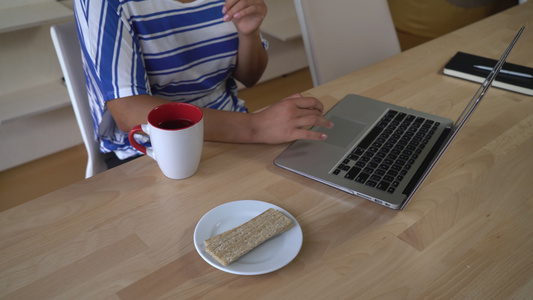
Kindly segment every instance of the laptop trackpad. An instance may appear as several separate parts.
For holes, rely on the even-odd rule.
[[[360,134],[363,129],[365,128],[366,124],[361,123],[351,120],[336,116],[332,116],[328,119],[335,124],[331,130],[323,128],[319,129],[328,135],[328,138],[324,141],[326,142],[340,147],[345,148],[351,143],[356,136]]]

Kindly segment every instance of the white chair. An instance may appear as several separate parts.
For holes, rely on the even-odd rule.
[[[94,138],[94,132],[90,106],[88,99],[87,90],[81,55],[81,50],[78,39],[76,27],[74,22],[70,22],[51,26],[51,34],[53,42],[65,80],[68,91],[75,114],[88,155],[88,159],[85,178],[88,178],[107,169],[102,153],[99,150],[99,144]]]
[[[314,85],[319,85],[380,61],[401,52],[400,47],[388,5],[387,0],[294,0]]]

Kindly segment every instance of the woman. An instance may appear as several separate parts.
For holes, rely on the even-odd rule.
[[[127,132],[135,125],[145,123],[148,112],[156,106],[171,101],[187,102],[201,107],[204,114],[205,140],[244,143],[279,143],[300,139],[325,139],[326,135],[302,129],[308,126],[316,125],[330,128],[332,124],[322,116],[323,105],[315,98],[304,98],[297,95],[281,101],[258,113],[247,114],[243,101],[237,98],[236,79],[246,86],[252,86],[259,80],[267,64],[266,42],[262,39],[259,28],[267,12],[264,0],[121,0],[74,0],[74,9],[84,64],[96,135],[101,145],[101,151],[107,154],[111,165],[140,154],[128,143]]]

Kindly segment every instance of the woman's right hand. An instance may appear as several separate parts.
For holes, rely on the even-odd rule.
[[[252,114],[252,119],[251,128],[253,132],[253,139],[261,143],[275,144],[293,141],[299,139],[322,140],[326,139],[327,135],[323,133],[307,130],[312,126],[318,126],[330,129],[333,127],[333,123],[323,117],[323,104],[315,98],[311,97],[302,97],[299,93],[292,96],[275,103],[263,110]]]

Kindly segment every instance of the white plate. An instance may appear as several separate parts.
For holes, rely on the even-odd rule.
[[[207,262],[216,268],[229,273],[243,275],[256,275],[268,273],[280,269],[292,261],[300,251],[303,240],[303,236],[301,228],[295,218],[289,213],[283,209],[275,205],[265,202],[253,200],[242,200],[223,204],[211,210],[202,217],[195,228],[194,237],[194,243],[197,250],[201,257]],[[238,226],[248,221],[269,208],[273,208],[278,210],[290,218],[295,226],[282,234],[266,241],[232,263],[225,267],[217,261],[205,251],[204,240]]]

